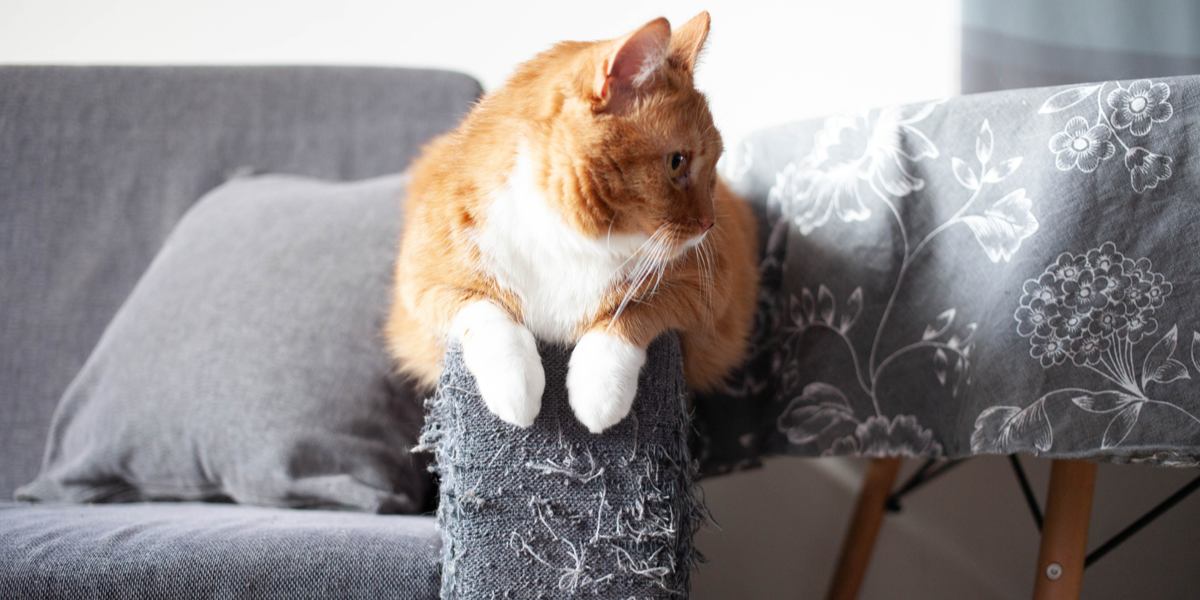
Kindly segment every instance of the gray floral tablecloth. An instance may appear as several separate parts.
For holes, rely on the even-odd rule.
[[[967,96],[777,127],[749,137],[725,156],[720,167],[727,180],[760,209],[763,224],[763,286],[750,363],[724,394],[697,399],[699,446],[705,471],[718,473],[768,454],[961,457],[1002,452],[1195,466],[1200,455],[1200,190],[1200,77],[1108,82]]]

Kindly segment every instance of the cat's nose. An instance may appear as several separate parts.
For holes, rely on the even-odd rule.
[[[711,229],[714,225],[714,217],[700,217],[693,220],[696,225],[701,233],[706,232]]]

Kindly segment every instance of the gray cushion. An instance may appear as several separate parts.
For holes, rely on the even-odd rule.
[[[480,93],[479,83],[463,74],[406,69],[325,67],[48,67],[0,66],[0,458],[0,497],[6,498],[36,474],[54,406],[95,345],[102,332],[183,213],[201,196],[241,166],[341,180],[352,180],[401,171],[423,142],[454,125]]]
[[[96,506],[1,506],[0,516],[0,597],[15,598],[394,598],[417,600],[438,597],[440,546],[435,522],[431,517],[370,515],[324,511],[300,511],[216,504],[164,503]]]
[[[403,176],[393,176],[342,185],[281,175],[233,180],[208,194],[184,217],[107,330],[55,413],[42,475],[18,491],[18,499],[78,502],[229,498],[242,503],[282,506],[331,506],[388,512],[421,510],[431,485],[422,462],[410,456],[423,416],[420,399],[397,381],[380,337],[390,288]]]

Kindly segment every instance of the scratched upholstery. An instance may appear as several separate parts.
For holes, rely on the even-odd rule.
[[[590,434],[576,419],[568,405],[565,384],[570,350],[546,344],[540,350],[547,378],[540,414],[531,428],[520,429],[503,422],[487,411],[457,348],[450,351],[423,442],[435,450],[441,485],[439,519],[443,534],[443,595],[454,598],[513,598],[558,597],[649,598],[687,596],[690,569],[695,559],[691,537],[701,521],[702,509],[693,487],[694,475],[686,441],[689,428],[679,346],[676,337],[668,334],[650,347],[631,416],[601,435]]]

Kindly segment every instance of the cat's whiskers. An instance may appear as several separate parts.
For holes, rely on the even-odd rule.
[[[626,279],[627,287],[620,303],[612,318],[612,322],[616,321],[632,301],[642,299],[638,292],[647,281],[651,274],[659,270],[659,263],[669,247],[665,242],[669,231],[664,227],[659,227],[637,250],[626,262],[637,256],[638,260],[634,265]]]
[[[646,255],[646,267],[641,279],[635,289],[635,293],[654,276],[656,282],[654,288],[636,296],[639,301],[652,296],[662,278],[663,266],[669,250],[669,231],[664,230]]]
[[[650,298],[657,292],[665,274],[665,270],[670,261],[666,260],[671,249],[669,243],[661,243],[656,254],[654,262],[656,269],[656,279],[652,289],[643,298]]]
[[[625,262],[635,257],[638,259],[626,277],[626,282],[634,282],[638,281],[649,267],[649,253],[644,251],[648,246],[652,251],[657,241],[657,231]]]
[[[714,282],[715,261],[712,252],[712,245],[708,243],[707,235],[696,247],[699,270],[700,286],[705,309],[704,316],[710,323],[713,318],[712,301]]]
[[[649,237],[628,257],[618,266],[618,271],[622,270],[629,261],[639,257],[639,263],[642,257],[641,252],[648,246],[655,242],[655,236],[659,235],[659,230],[657,230]],[[635,262],[635,270],[637,265]]]
[[[625,279],[627,287],[620,303],[612,318],[613,322],[621,316],[630,303],[646,301],[670,285],[666,277],[666,271],[676,258],[677,245],[672,241],[677,233],[672,225],[664,225],[655,231],[622,265],[627,264],[630,260],[637,259]],[[698,283],[703,300],[705,319],[712,319],[712,298],[714,290],[714,258],[712,254],[712,246],[706,236],[690,250],[696,253],[698,272]],[[652,277],[654,284],[648,285]]]

